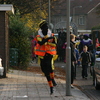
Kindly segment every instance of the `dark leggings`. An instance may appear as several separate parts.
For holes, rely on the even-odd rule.
[[[43,59],[40,59],[40,64],[42,72],[44,73],[46,77],[48,82],[52,81],[53,78],[54,80],[54,76],[51,74],[55,74],[53,73],[52,64],[52,60],[53,56],[49,54],[46,54]],[[52,87],[52,86],[53,85],[49,86]]]

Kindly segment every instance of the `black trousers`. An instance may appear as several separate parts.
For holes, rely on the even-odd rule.
[[[46,54],[43,59],[40,59],[40,64],[42,72],[46,75],[48,75],[48,74],[53,72],[52,65],[52,60],[53,56],[49,54]]]
[[[75,78],[75,67],[73,62],[71,62],[71,83],[72,85]]]
[[[82,65],[82,76],[83,78],[88,76],[87,70],[88,66],[88,64],[86,65]]]

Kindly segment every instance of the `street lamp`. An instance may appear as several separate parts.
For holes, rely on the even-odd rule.
[[[73,7],[73,23],[75,20],[74,21],[75,17],[74,19],[75,14],[75,9],[78,8],[82,8],[82,6],[77,6]]]
[[[51,18],[51,13],[50,8],[51,2],[50,1],[52,0],[49,0],[49,9],[48,7],[49,11],[48,18],[49,26],[50,28]]]
[[[71,54],[70,41],[70,0],[66,0],[67,2],[67,7],[66,5],[67,9],[67,13],[66,11],[67,19],[66,21],[67,25],[66,27],[67,31],[67,37],[65,38],[67,38],[66,42],[67,40],[66,54],[66,96],[71,96]]]
[[[73,16],[72,14],[73,19],[72,17],[73,21],[72,19],[74,25],[76,26],[76,30],[77,28],[77,26],[75,22],[75,9],[78,8],[82,8],[82,6],[77,6],[73,7]],[[78,35],[77,31],[77,29],[74,34],[77,35]]]
[[[51,4],[51,0],[49,0],[48,5],[48,21],[49,29],[53,30],[51,29],[53,29],[53,24],[51,22],[51,6],[50,8]]]

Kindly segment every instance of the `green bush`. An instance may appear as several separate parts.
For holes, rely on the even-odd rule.
[[[9,41],[10,39],[9,43],[10,41],[9,45],[10,43],[10,48],[14,48],[18,49],[18,67],[22,69],[23,69],[27,68],[28,64],[29,64],[31,51],[30,42],[29,37],[31,34],[31,32],[29,28],[25,26],[25,21],[21,20],[20,16],[18,15],[13,15],[9,17],[9,23],[10,21],[9,26]]]

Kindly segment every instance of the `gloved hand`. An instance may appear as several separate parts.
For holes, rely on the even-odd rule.
[[[53,39],[55,37],[49,37],[47,38],[42,40],[43,42],[47,42],[49,39]]]
[[[44,39],[43,37],[42,42],[44,43],[48,41],[48,38]]]
[[[47,40],[52,39],[54,39],[54,37],[48,37]]]
[[[45,39],[43,38],[41,42],[39,41],[37,42],[41,45],[42,45],[50,39],[53,39],[55,37],[49,37]]]

